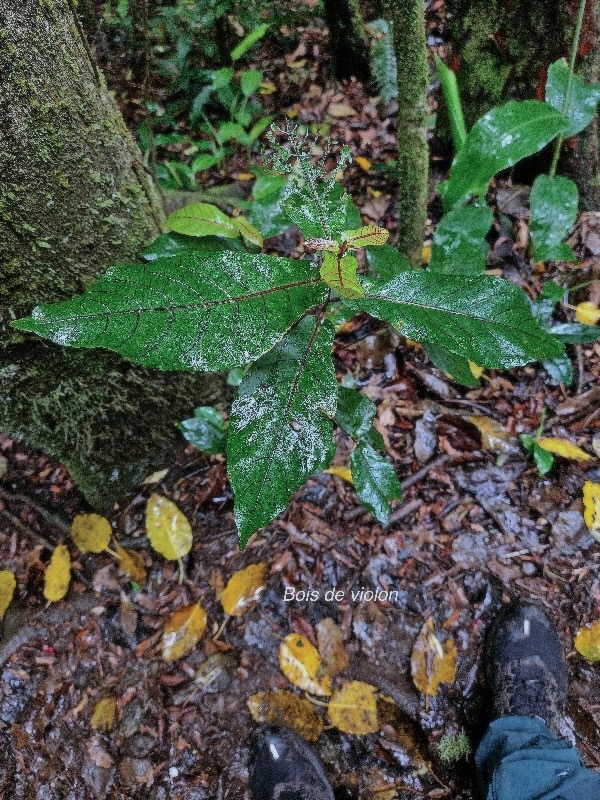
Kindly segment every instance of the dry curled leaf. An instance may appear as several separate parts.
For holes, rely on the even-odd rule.
[[[197,603],[180,608],[173,613],[164,628],[161,643],[163,661],[171,662],[186,655],[193,650],[205,631],[207,620],[206,611]]]
[[[581,628],[577,633],[575,639],[575,649],[587,660],[593,662],[600,661],[600,619],[589,626]]]
[[[585,481],[583,489],[584,521],[591,532],[600,530],[600,483],[595,483],[591,481]]]
[[[300,697],[292,690],[262,691],[247,698],[247,705],[251,715],[257,723],[276,724],[285,725],[294,729],[307,741],[316,741],[322,733],[324,725],[322,716],[311,702],[305,698]]]
[[[430,617],[423,626],[414,644],[411,657],[411,674],[416,688],[425,695],[436,696],[440,683],[453,683],[456,676],[456,650],[454,642],[450,639],[442,644],[434,633],[433,619]]]
[[[329,696],[331,692],[331,681],[328,675],[323,676],[323,665],[319,653],[306,637],[295,633],[287,635],[281,643],[279,651],[279,664],[283,673],[294,686],[318,696]]]
[[[161,495],[153,493],[148,500],[146,511],[146,530],[152,548],[166,559],[179,561],[181,570],[181,559],[190,551],[193,540],[191,525],[183,513],[176,504]]]
[[[221,595],[221,603],[226,614],[237,617],[241,616],[252,605],[257,601],[265,586],[265,579],[267,568],[265,563],[260,562],[249,566],[235,573],[228,582]]]
[[[514,449],[514,445],[510,443],[511,437],[501,424],[489,417],[485,416],[467,416],[466,419],[474,425],[479,430],[481,437],[482,448],[487,451],[494,452],[500,454],[508,454]],[[475,377],[480,377],[476,374]]]
[[[355,163],[357,163],[360,168],[367,172],[369,171],[372,165],[370,161],[366,158],[362,156],[356,156],[354,159]]]
[[[122,572],[129,577],[137,584],[141,585],[145,583],[147,575],[143,557],[135,551],[117,546],[115,551],[119,561],[119,567]]]
[[[16,579],[14,573],[9,570],[2,570],[0,573],[0,620],[2,620],[13,598],[16,587]]]
[[[56,602],[61,600],[67,593],[70,581],[70,577],[71,561],[69,551],[66,545],[60,545],[55,548],[45,573],[44,590],[44,597],[51,602]]]
[[[340,102],[333,102],[329,104],[329,105],[327,110],[328,114],[336,118],[340,118],[352,116],[356,115],[356,110],[348,104]]]
[[[537,440],[538,446],[549,452],[567,459],[581,461],[591,461],[593,457],[569,441],[560,439],[553,437],[542,437]]]
[[[328,714],[332,724],[345,733],[362,735],[379,731],[379,725],[377,709],[377,691],[375,686],[359,681],[351,681],[343,684],[340,689],[335,691],[328,704]]]
[[[112,697],[106,697],[101,699],[96,704],[92,716],[90,724],[93,730],[104,732],[110,731],[114,725],[116,709],[116,698]]]
[[[104,551],[109,545],[112,534],[112,529],[109,521],[104,517],[94,513],[77,515],[72,521],[71,530],[71,535],[76,546],[83,553],[99,553]]]
[[[332,678],[336,677],[348,666],[349,660],[344,645],[343,634],[340,628],[331,617],[326,617],[318,623],[316,628],[317,634],[318,650],[321,656],[323,664],[324,672]]]

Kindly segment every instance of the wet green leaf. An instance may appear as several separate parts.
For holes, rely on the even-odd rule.
[[[545,360],[542,362],[544,367],[550,376],[555,385],[562,384],[566,386],[571,386],[574,378],[573,367],[571,358],[565,353],[560,356],[551,360]]]
[[[430,343],[423,346],[425,351],[435,366],[458,383],[465,386],[476,387],[480,385],[479,381],[474,375],[471,369],[469,360],[463,357],[456,355],[439,345]]]
[[[476,275],[484,272],[489,246],[485,239],[493,221],[493,213],[489,207],[464,206],[455,208],[443,216],[435,231],[432,242],[431,259],[428,267],[429,271],[449,274]]]
[[[412,270],[402,273],[390,280],[364,281],[366,296],[357,300],[343,300],[356,313],[363,311],[391,324],[405,336],[413,340],[441,345],[446,349],[481,366],[491,368],[505,368],[560,355],[564,346],[557,342],[537,324],[532,315],[529,303],[521,290],[504,280],[487,276],[447,276],[420,270]]]
[[[435,61],[449,118],[453,141],[456,152],[459,152],[466,140],[467,132],[463,114],[462,106],[455,73],[446,66],[436,54]]]
[[[376,406],[364,393],[350,388],[340,387],[338,395],[338,403],[335,420],[352,439],[357,440],[364,439],[369,433],[372,427],[376,412]]]
[[[402,272],[412,269],[409,263],[401,256],[399,252],[393,245],[386,245],[366,248],[367,262],[371,270],[381,279],[389,279]]]
[[[402,489],[394,468],[368,444],[359,443],[352,452],[350,465],[354,485],[358,496],[367,509],[383,524],[387,524],[391,513],[390,501],[395,498],[402,499]]]
[[[600,98],[600,84],[586,84],[580,77],[574,74],[571,81],[569,104],[566,113],[569,123],[564,133],[565,139],[578,133],[593,121]],[[568,65],[564,59],[560,59],[549,66],[545,94],[546,102],[562,113],[570,71]]]
[[[289,228],[291,224],[290,220],[283,210],[283,198],[287,183],[283,176],[267,174],[259,174],[253,186],[252,195],[253,200],[249,214],[249,220],[262,234],[266,238],[279,235]]]
[[[236,239],[226,239],[210,236],[200,238],[187,236],[175,233],[165,233],[156,239],[142,251],[141,256],[147,261],[153,261],[159,258],[171,257],[181,255],[182,253],[197,252],[208,254],[212,254],[225,251],[245,251],[242,243]]]
[[[254,532],[265,525],[285,509],[292,494],[309,476],[327,466],[331,458],[333,426],[338,391],[331,355],[334,330],[328,322],[321,323],[313,316],[308,316],[297,325],[283,341],[251,367],[242,382],[231,410],[227,450],[228,470],[235,498],[235,513],[242,548]]]
[[[551,469],[554,463],[554,455],[550,452],[541,447],[534,440],[533,445],[533,453],[534,461],[539,472],[542,476],[548,473]]]
[[[242,253],[207,255],[189,253],[174,258],[160,259],[144,264],[116,265],[94,282],[85,294],[66,301],[36,308],[31,317],[13,323],[16,328],[33,332],[60,344],[86,348],[101,347],[113,350],[137,363],[162,369],[187,370],[222,370],[244,366],[269,350],[307,309],[324,301],[328,291],[311,264],[303,261]]]
[[[289,219],[298,226],[307,239],[320,238],[329,238],[329,234],[340,235],[344,230],[360,226],[360,216],[356,226],[355,209],[351,200],[339,183],[329,181],[316,184],[313,191],[306,185],[289,182],[284,193],[283,208]]]
[[[217,207],[207,203],[198,203],[183,207],[171,213],[166,221],[166,226],[171,231],[189,236],[213,236],[229,238],[237,238],[240,234],[232,220]]]
[[[450,177],[440,188],[446,209],[450,209],[474,194],[483,194],[487,189],[489,181],[496,173],[513,165],[522,159],[539,151],[560,133],[567,124],[561,113],[550,105],[534,100],[508,102],[504,105],[493,108],[477,121],[469,133],[451,168]]]
[[[200,450],[212,454],[225,453],[227,438],[227,430],[221,414],[215,409],[211,407],[197,407],[194,412],[194,417],[178,424],[186,440]]]
[[[255,28],[246,36],[245,36],[231,52],[231,58],[234,62],[239,59],[244,55],[259,41],[264,37],[269,27],[267,23],[262,23]]]
[[[600,337],[600,326],[583,325],[579,323],[556,323],[549,329],[550,333],[558,339],[566,344],[584,344],[594,341]]]
[[[530,233],[536,259],[540,261],[559,260],[576,261],[572,249],[562,241],[574,227],[578,206],[578,191],[573,181],[560,176],[539,175],[536,179],[531,190],[530,203]]]

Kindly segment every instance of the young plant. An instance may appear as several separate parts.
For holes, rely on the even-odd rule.
[[[312,254],[310,259],[290,259],[228,248],[243,236],[252,248],[262,243],[249,220],[229,217],[205,203],[174,212],[167,225],[180,236],[209,238],[226,243],[217,252],[183,247],[142,264],[115,265],[92,284],[85,294],[59,303],[37,307],[29,318],[16,321],[13,326],[66,346],[112,349],[134,362],[159,369],[213,371],[246,368],[231,410],[227,432],[227,461],[241,546],[257,531],[285,509],[294,491],[312,474],[329,466],[333,453],[333,433],[336,420],[357,443],[350,464],[355,487],[380,520],[389,518],[389,500],[399,494],[399,483],[385,459],[377,452],[382,440],[371,430],[375,407],[360,395],[339,390],[331,357],[335,333],[329,309],[343,307],[346,319],[363,311],[387,323],[409,339],[444,347],[451,354],[489,368],[506,368],[560,356],[564,346],[537,323],[525,294],[508,280],[477,274],[448,274],[442,270],[413,270],[386,249],[387,231],[373,225],[358,227],[352,202],[335,178],[351,158],[348,149],[343,147],[334,174],[324,170],[330,149],[314,164],[308,143],[288,125],[283,146],[276,129],[269,132],[273,167],[288,178],[280,202],[281,212],[302,231]],[[356,251],[367,244],[371,253],[383,249],[400,270],[374,269],[380,276],[358,275]]]

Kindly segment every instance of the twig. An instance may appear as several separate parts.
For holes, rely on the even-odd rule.
[[[70,534],[70,527],[69,523],[54,512],[43,505],[36,499],[26,494],[22,493],[12,492],[0,486],[0,497],[10,503],[15,502],[21,503],[29,506],[46,519],[49,523],[53,525],[64,533]]]
[[[418,471],[401,482],[402,489],[405,490],[422,480],[431,470],[442,466],[450,460],[450,456],[446,454],[442,454],[435,459],[427,463]]]

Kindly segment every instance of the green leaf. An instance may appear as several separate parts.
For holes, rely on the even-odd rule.
[[[211,87],[215,90],[219,90],[229,86],[234,76],[234,72],[231,68],[225,67],[219,69],[214,72]]]
[[[214,205],[203,203],[197,203],[179,209],[171,213],[166,221],[167,228],[172,231],[190,236],[204,236],[211,235],[229,238],[235,238],[239,236],[239,232],[230,218]]]
[[[249,144],[253,144],[260,136],[269,126],[273,120],[273,116],[269,115],[261,118],[254,124],[248,133],[247,137]]]
[[[240,84],[242,92],[245,97],[249,97],[257,91],[263,79],[264,72],[257,70],[246,70],[242,72],[240,79]]]
[[[431,260],[428,266],[429,271],[449,274],[476,275],[484,272],[489,246],[485,239],[493,221],[493,213],[489,207],[459,206],[444,215],[436,228],[432,242]]]
[[[245,241],[260,248],[263,246],[263,239],[259,231],[252,225],[249,222],[246,218],[240,215],[236,217],[231,218],[233,223],[241,234]]]
[[[232,139],[242,142],[246,135],[244,128],[239,123],[231,122],[225,122],[219,126],[217,130],[217,139],[220,144],[222,144]]]
[[[574,378],[573,367],[571,360],[565,352],[563,355],[551,360],[547,360],[543,361],[543,365],[556,385],[563,384],[567,386],[571,386]]]
[[[539,472],[542,476],[548,473],[551,469],[554,463],[554,455],[541,447],[534,441],[533,446],[533,453],[534,461]]]
[[[399,252],[393,245],[386,245],[366,248],[367,263],[372,271],[381,279],[389,279],[402,272],[412,269],[411,265],[401,256]]]
[[[231,58],[234,62],[239,59],[244,55],[259,41],[264,37],[269,27],[267,23],[262,23],[262,24],[253,29],[247,36],[243,38],[231,52]]]
[[[542,330],[533,318],[528,301],[521,290],[504,280],[486,276],[447,276],[420,270],[410,270],[389,280],[363,281],[366,292],[363,299],[343,301],[356,313],[363,311],[391,324],[405,336],[416,341],[439,344],[454,353],[487,368],[506,368],[557,356],[563,352],[563,346]]]
[[[429,343],[424,346],[425,351],[435,366],[458,383],[465,386],[474,387],[478,387],[480,383],[471,370],[469,360],[463,357],[457,355],[436,344]]]
[[[230,370],[227,377],[227,383],[229,386],[238,387],[241,383],[246,371],[244,368],[235,368]]]
[[[449,118],[453,141],[456,152],[460,151],[466,140],[467,136],[467,132],[455,73],[446,66],[436,54],[435,61]]]
[[[540,293],[539,297],[545,300],[546,299],[553,301],[555,303],[559,302],[563,297],[567,289],[551,279],[545,282]]]
[[[548,331],[560,341],[566,344],[583,344],[592,342],[600,337],[600,327],[584,325],[579,323],[555,323]]]
[[[307,239],[320,238],[330,238],[330,234],[334,236],[341,233],[348,227],[347,222],[348,213],[351,212],[351,199],[349,205],[343,188],[339,183],[327,181],[315,185],[311,188],[308,182],[301,186],[288,182],[283,199],[283,209],[291,221],[298,226]]]
[[[310,475],[323,469],[330,461],[338,389],[331,354],[334,332],[329,322],[321,323],[315,316],[307,316],[271,351],[250,368],[243,380],[231,410],[227,454],[228,470],[235,499],[235,514],[242,548],[254,532],[265,525],[285,509],[293,493]]]
[[[192,173],[194,173],[208,169],[223,160],[225,153],[221,150],[216,154],[212,155],[207,153],[203,153],[199,155],[192,161],[191,168]]]
[[[320,272],[320,276],[324,282],[341,296],[345,298],[357,298],[363,296],[364,292],[356,276],[358,266],[358,262],[355,256],[347,254],[340,258],[339,253],[331,252],[324,252]]]
[[[361,443],[356,446],[352,452],[350,464],[353,483],[358,496],[367,509],[383,524],[387,524],[391,513],[390,501],[395,498],[402,499],[402,487],[393,467],[368,444]]]
[[[574,74],[571,79],[570,98],[566,114],[569,123],[563,133],[565,139],[578,133],[590,124],[596,115],[597,105],[600,100],[600,84],[587,84],[578,76]],[[562,113],[570,72],[569,67],[564,59],[560,59],[549,66],[545,92],[546,102]]]
[[[212,454],[225,453],[227,438],[227,430],[221,414],[212,407],[197,407],[194,412],[194,418],[182,421],[178,426],[187,441],[200,450]]]
[[[59,344],[86,348],[101,347],[111,349],[139,364],[168,370],[224,370],[246,365],[267,352],[306,311],[326,299],[328,290],[309,263],[259,254],[225,252],[211,255],[191,253],[143,264],[116,265],[95,281],[84,295],[62,302],[36,308],[31,317],[14,323],[15,328],[36,333]]]
[[[339,387],[338,404],[335,419],[336,423],[355,441],[365,439],[370,433],[376,413],[376,405],[363,393],[351,388]]]
[[[538,175],[533,185],[530,197],[530,233],[536,259],[540,261],[558,260],[577,261],[570,247],[562,242],[574,226],[578,207],[578,191],[574,182],[561,176]]]
[[[262,234],[266,238],[279,235],[288,229],[291,223],[283,208],[283,198],[287,183],[284,177],[277,175],[259,173],[252,190],[253,201],[249,214],[250,221]]]
[[[440,189],[445,207],[449,209],[465,201],[471,194],[484,194],[490,180],[496,173],[513,165],[522,159],[539,151],[566,127],[566,121],[558,111],[548,104],[533,100],[512,101],[492,109],[477,121],[468,135],[463,147],[458,154],[452,166],[449,179]]]
[[[238,240],[226,239],[210,236],[199,238],[173,233],[165,233],[156,239],[142,251],[141,256],[147,261],[153,261],[159,258],[172,257],[191,252],[210,254],[226,251],[245,251],[242,243]]]

